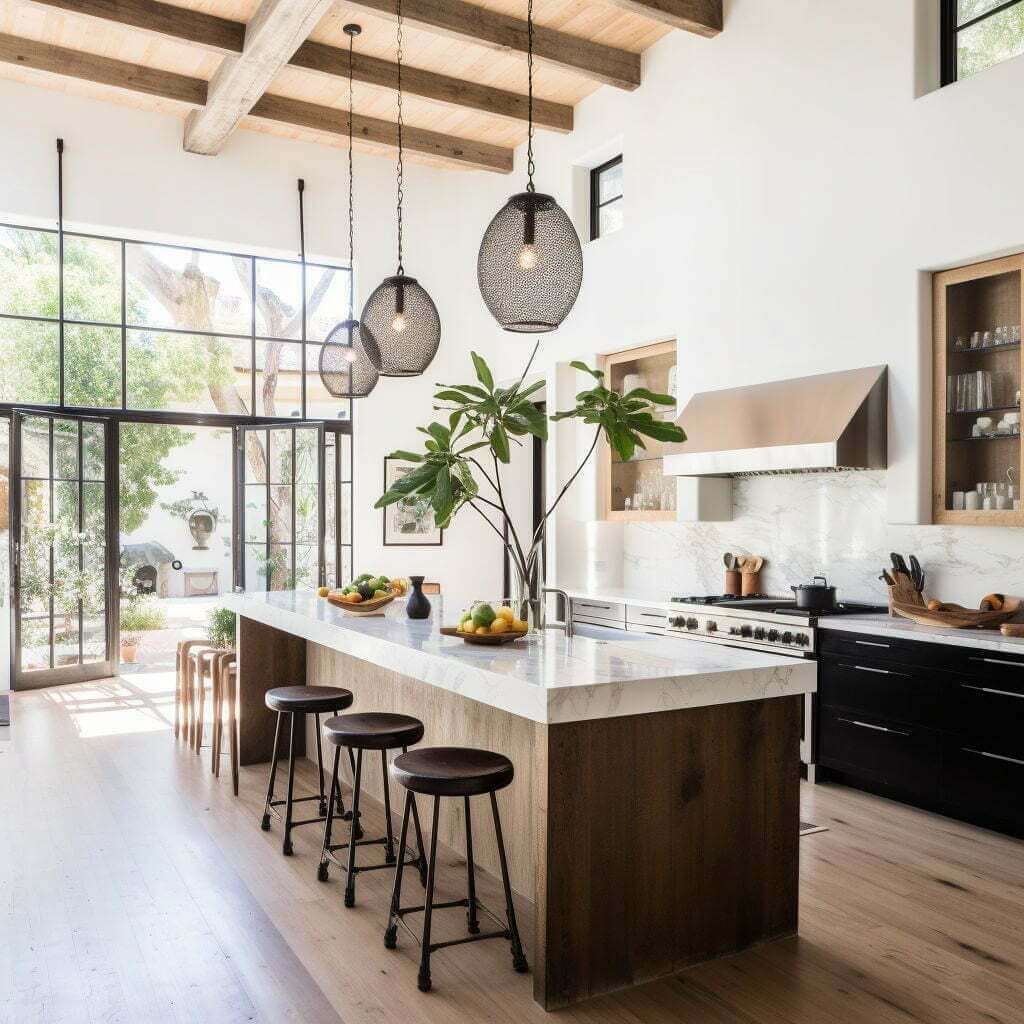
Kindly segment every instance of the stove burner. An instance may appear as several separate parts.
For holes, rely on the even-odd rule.
[[[737,606],[742,602],[761,600],[767,599],[767,595],[750,595],[746,597],[730,594],[710,595],[676,596],[669,599],[674,603],[701,605],[717,605],[727,602],[736,602]],[[775,598],[772,600],[781,601],[785,598]]]

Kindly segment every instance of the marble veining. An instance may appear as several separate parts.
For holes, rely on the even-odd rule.
[[[469,645],[457,638],[442,637],[436,630],[443,619],[443,601],[436,600],[430,620],[409,621],[402,602],[392,603],[383,617],[355,617],[308,592],[284,592],[223,595],[223,603],[238,613],[327,647],[531,720],[548,723],[587,720],[814,692],[817,683],[814,663],[777,655],[597,628],[569,639],[554,631],[529,642],[496,647]]]
[[[717,523],[632,523],[624,525],[624,590],[646,593],[658,588],[665,595],[722,592],[724,551],[762,554],[768,559],[762,573],[763,592],[790,595],[789,587],[823,572],[838,589],[839,599],[885,604],[885,588],[878,578],[890,551],[917,554],[928,574],[927,594],[974,607],[987,592],[1024,592],[1024,530],[1004,527],[960,527],[887,524],[884,472],[840,472],[746,477],[734,479],[734,519]]]

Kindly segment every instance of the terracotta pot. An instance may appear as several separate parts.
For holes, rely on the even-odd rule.
[[[120,645],[120,658],[121,662],[130,664],[135,663],[138,649],[138,644],[135,642],[130,642],[122,641]]]

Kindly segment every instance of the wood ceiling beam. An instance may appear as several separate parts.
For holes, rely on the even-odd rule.
[[[241,56],[226,55],[208,85],[206,105],[188,115],[184,130],[184,148],[190,152],[207,155],[217,154],[243,118],[266,92],[273,80],[333,5],[333,0],[263,0],[247,26]]]
[[[195,107],[203,107],[207,99],[207,84],[204,80],[7,35],[0,34],[0,62],[168,99]],[[443,160],[457,165],[505,173],[512,171],[513,150],[405,125],[403,129],[403,144],[407,150]],[[266,94],[252,108],[250,116],[345,137],[348,131],[347,112],[334,108]],[[353,119],[353,132],[356,137],[377,144],[392,147],[397,146],[397,125],[388,121],[356,115]]]
[[[712,37],[720,33],[723,27],[723,7],[722,0],[604,0],[613,6],[667,25],[673,28],[691,32],[706,37]]]
[[[245,36],[245,24],[152,0],[28,0],[37,7],[62,9],[81,15],[142,30],[223,53],[242,53]],[[527,121],[527,98],[523,95],[408,66],[403,66],[403,88],[406,93],[449,105],[471,109],[502,118]],[[348,77],[348,50],[306,40],[288,62],[292,66],[331,76]],[[352,76],[359,82],[392,89],[397,87],[397,65],[392,62],[355,53]],[[570,105],[534,98],[534,121],[537,126],[560,132],[571,132],[573,127],[573,109]]]
[[[402,0],[403,21],[434,32],[465,39],[500,51],[527,53],[527,21],[458,0]],[[629,90],[637,88],[641,80],[641,63],[639,54],[601,44],[545,27],[534,25],[534,53],[537,58],[596,81]],[[389,17],[396,17],[398,0],[352,0],[356,5]]]

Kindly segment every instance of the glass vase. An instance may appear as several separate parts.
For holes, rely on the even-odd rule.
[[[530,636],[536,639],[542,637],[546,624],[546,601],[543,593],[544,579],[543,544],[539,544],[528,556],[526,575],[515,561],[509,558],[511,592],[507,599],[517,618],[527,623],[530,629]]]

